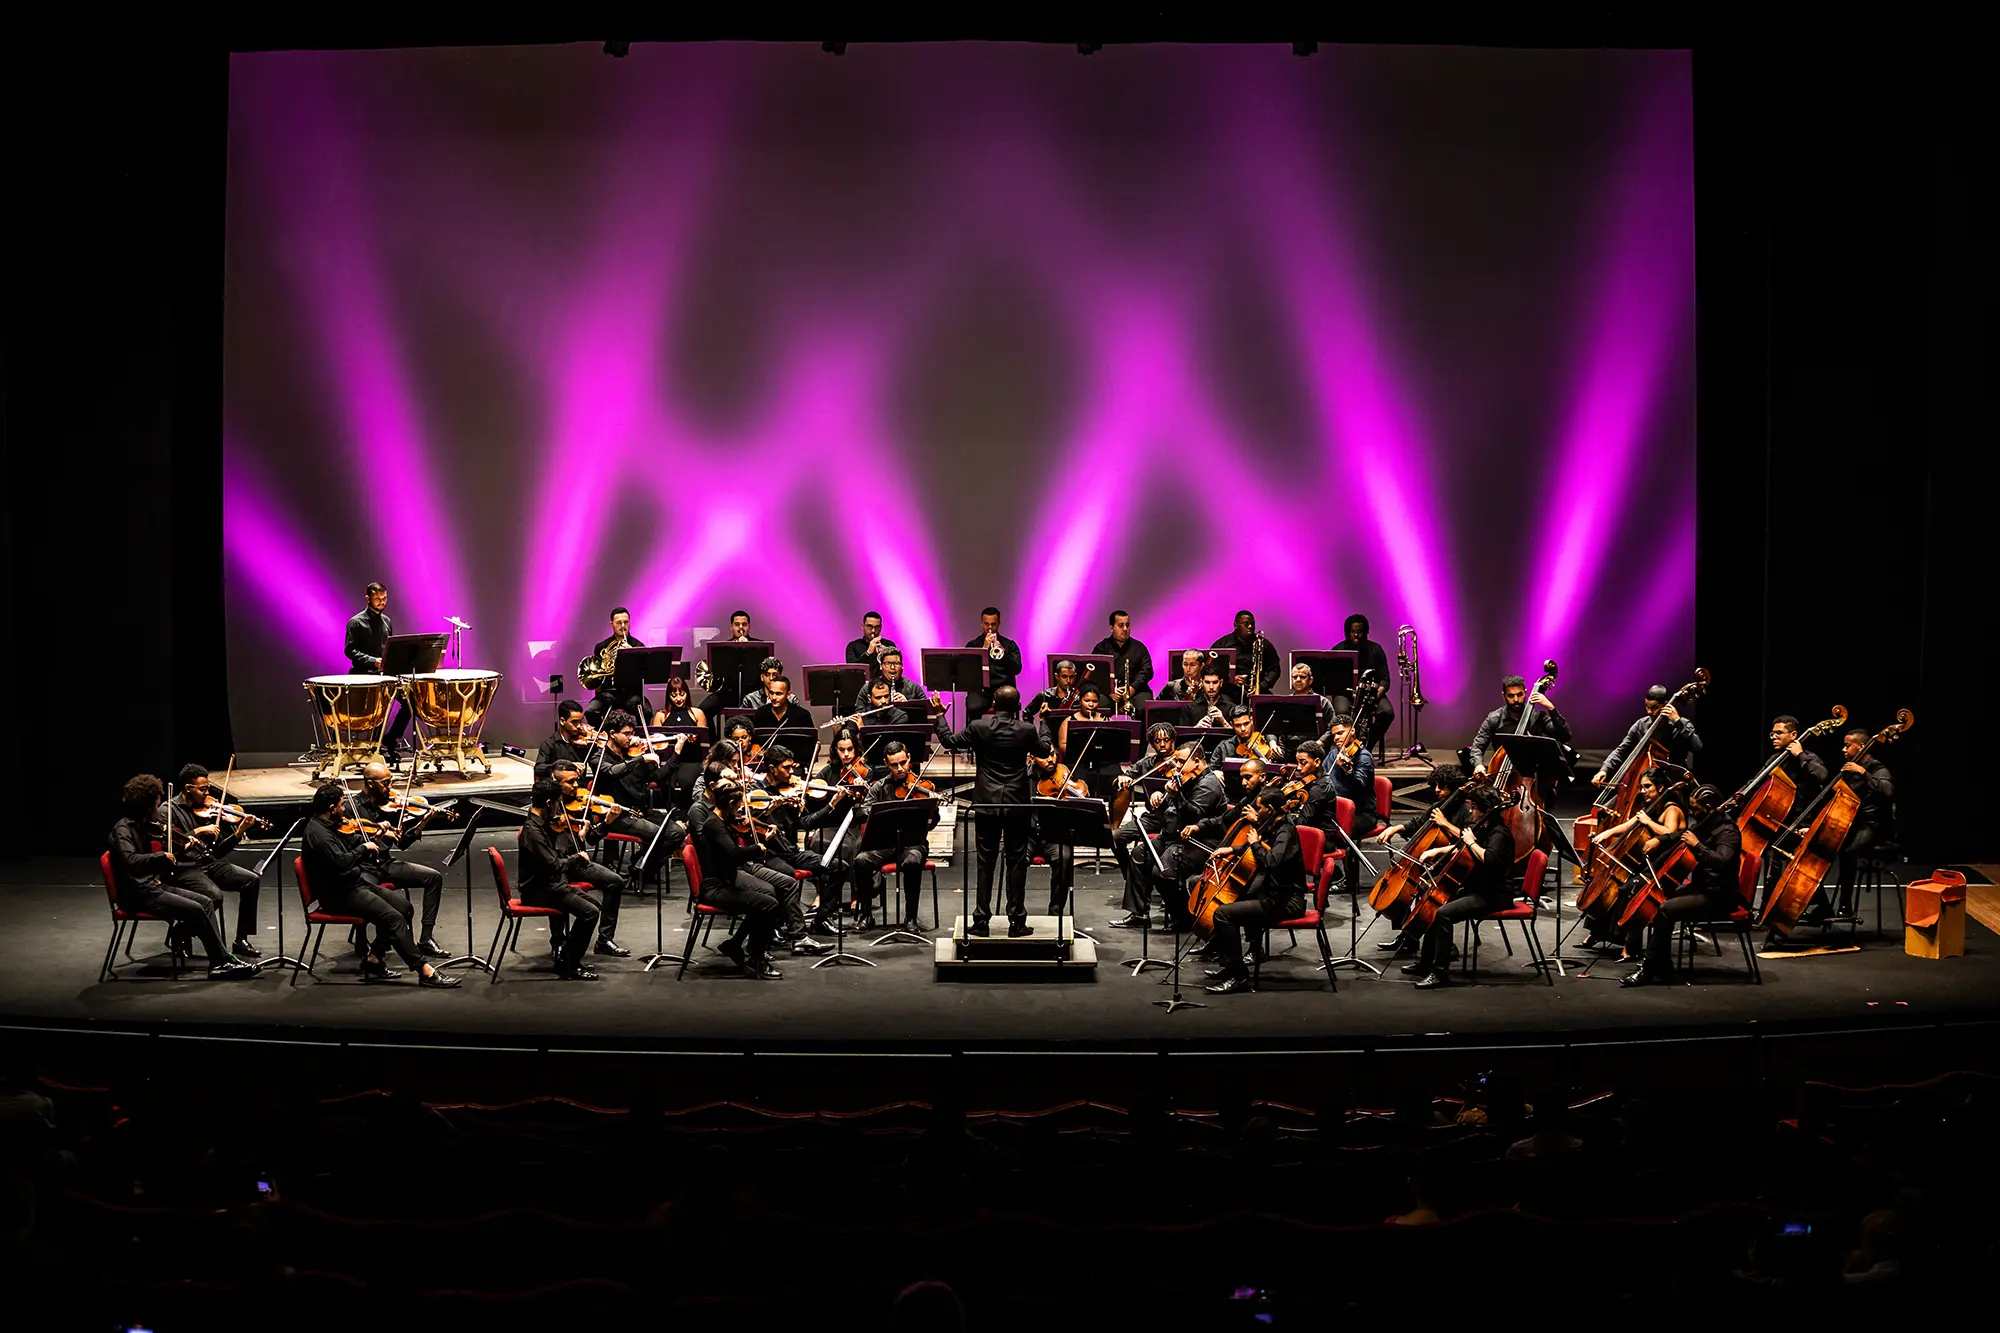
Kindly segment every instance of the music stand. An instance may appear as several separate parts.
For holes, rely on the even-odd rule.
[[[681,674],[678,669],[683,650],[678,646],[661,647],[627,647],[619,651],[614,667],[614,697],[621,699],[639,698],[645,707],[646,716],[637,719],[642,730],[648,725],[652,711],[650,701],[645,696],[645,685],[665,685],[673,676]]]
[[[1146,731],[1150,731],[1151,727],[1163,722],[1173,726],[1178,730],[1180,717],[1185,707],[1184,701],[1166,701],[1154,699],[1146,701],[1143,707],[1143,719]]]
[[[1069,661],[1075,665],[1077,672],[1077,684],[1092,683],[1099,687],[1105,707],[1110,707],[1109,690],[1116,684],[1112,673],[1113,659],[1109,654],[1078,653],[1052,653],[1046,655],[1046,680],[1052,685],[1056,678],[1056,662]]]
[[[1172,963],[1165,965],[1146,957],[1134,964],[1133,977],[1141,976],[1146,962],[1169,967],[1172,991],[1169,999],[1151,1002],[1158,1007],[1163,1007],[1170,1015],[1182,1007],[1207,1008],[1205,1002],[1183,998],[1181,988],[1182,951],[1180,922],[1184,913],[1175,912],[1167,902],[1166,895],[1180,888],[1169,876],[1154,841],[1155,836],[1164,836],[1164,826],[1160,833],[1141,837],[1159,873],[1159,878],[1163,886],[1162,899],[1173,925],[1174,942]],[[1142,956],[1147,952],[1148,926],[1142,928]]]
[[[867,664],[814,664],[803,666],[805,702],[808,706],[831,707],[837,717],[851,714],[868,680],[870,669]]]
[[[1101,719],[1095,720],[1071,718],[1068,731],[1068,743],[1064,751],[1064,762],[1072,765],[1082,756],[1085,745],[1090,744],[1090,757],[1097,763],[1130,763],[1137,755],[1140,743],[1141,724],[1135,719]]]
[[[447,871],[462,858],[466,865],[465,919],[467,935],[467,954],[432,964],[435,971],[465,963],[492,973],[494,968],[475,952],[472,900],[473,892],[473,858],[469,855],[474,835],[486,811],[495,808],[482,801],[475,801],[473,812],[465,821],[465,826],[452,850],[442,862],[441,871]]]
[[[929,741],[935,734],[933,727],[911,723],[869,725],[865,723],[856,733],[857,756],[866,760],[872,754],[879,754],[879,747],[891,740],[900,740],[909,748],[913,756],[925,753]]]
[[[870,808],[862,839],[857,851],[890,851],[910,847],[927,847],[929,832],[938,820],[940,805],[936,798],[912,796],[908,799],[877,801]],[[871,943],[871,947],[893,942],[909,942],[924,945],[932,943],[928,938],[897,927],[886,932]],[[914,905],[905,901],[901,920],[907,921]]]
[[[1301,695],[1267,695],[1253,695],[1247,704],[1252,708],[1257,731],[1288,737],[1318,738],[1322,729],[1320,724],[1321,700],[1317,694]],[[1287,762],[1291,759],[1288,755],[1281,758]]]
[[[386,640],[381,675],[401,677],[433,673],[439,669],[450,636],[444,633],[393,635]]]
[[[1204,646],[1172,651],[1170,661],[1178,668],[1186,653],[1191,652],[1197,653],[1206,661],[1219,660],[1225,668],[1225,682],[1228,675],[1234,673],[1238,651],[1232,648],[1212,649]]]
[[[920,650],[920,684],[926,691],[938,695],[987,692],[991,659],[984,648],[935,648]],[[949,730],[956,731],[956,700],[946,699]],[[951,751],[951,777],[955,782],[957,775],[958,751]]]
[[[655,967],[667,962],[678,962],[678,956],[667,954],[664,948],[663,913],[665,901],[669,895],[671,866],[663,870],[659,891],[655,893],[656,916],[656,938],[655,953],[642,959],[642,972],[650,972]],[[660,819],[654,837],[635,861],[631,878],[634,884],[643,885],[645,871],[661,839],[673,822],[674,807],[669,806]]]
[[[1234,733],[1229,727],[1206,727],[1176,726],[1175,730],[1177,747],[1192,742],[1198,744],[1205,755],[1215,742]]]
[[[769,641],[747,640],[710,640],[706,647],[712,682],[718,686],[726,680],[735,680],[734,699],[740,701],[746,692],[744,683],[746,675],[750,680],[759,680],[761,664],[765,658],[775,656],[775,644]]]
[[[1075,893],[1075,847],[1082,846],[1100,849],[1111,846],[1107,803],[1092,797],[1073,797],[1054,799],[1035,797],[1030,802],[1041,842],[1064,847],[1070,888],[1064,900],[1057,900],[1056,927],[1059,942],[1065,916],[1075,917],[1071,906]],[[1065,948],[1058,952],[1058,969],[1066,961],[1069,950]],[[1077,927],[1075,933],[1089,933]]]
[[[839,902],[839,888],[835,886],[832,914],[836,935],[836,952],[814,962],[808,970],[815,970],[824,966],[856,965],[877,966],[874,962],[861,956],[846,954],[844,947],[844,913]],[[827,870],[851,826],[858,807],[857,803],[850,802],[839,826],[827,841],[819,859],[819,868]],[[826,904],[822,900],[821,915],[825,914]]]
[[[803,764],[815,754],[818,743],[818,731],[816,726],[781,725],[777,727],[753,728],[752,735],[753,743],[763,746],[767,751],[773,744],[783,744]]]
[[[1327,650],[1302,650],[1291,652],[1289,665],[1294,666],[1304,663],[1312,669],[1313,687],[1314,692],[1329,696],[1344,695],[1351,697],[1358,677],[1358,652],[1354,650],[1331,649]]]
[[[252,965],[259,971],[266,967],[289,966],[296,972],[306,968],[304,961],[285,953],[284,930],[283,874],[281,865],[273,888],[278,889],[278,952],[274,956],[258,960]],[[267,867],[281,859],[282,852],[303,827],[309,816],[301,816],[290,826],[274,846],[254,868],[260,883]]]

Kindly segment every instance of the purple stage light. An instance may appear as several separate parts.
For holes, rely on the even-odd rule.
[[[246,614],[253,608],[232,595],[239,587],[252,593],[259,622],[283,627],[272,639],[294,674],[338,673],[349,669],[339,655],[347,620],[360,606],[360,587],[345,596],[314,556],[304,534],[310,529],[285,512],[252,477],[251,452],[232,436],[224,441],[224,532],[225,576],[229,605]]]

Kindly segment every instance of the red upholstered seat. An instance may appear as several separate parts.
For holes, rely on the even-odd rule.
[[[114,929],[100,972],[100,983],[116,979],[114,960],[121,940],[126,941],[129,958],[130,935],[136,933],[136,923],[144,921],[159,921],[165,918],[140,911],[128,911],[118,904],[115,876],[112,867],[111,855],[108,851],[100,855],[100,866],[104,880]],[[173,976],[179,978],[180,960],[177,952],[172,955]]]
[[[1521,897],[1500,910],[1466,922],[1469,948],[1464,950],[1464,966],[1467,974],[1476,977],[1481,938],[1480,924],[1488,920],[1499,922],[1502,940],[1511,957],[1512,949],[1506,935],[1506,922],[1519,922],[1529,955],[1545,982],[1553,988],[1553,977],[1535,929],[1540,887],[1546,874],[1549,857],[1546,851],[1538,848],[1530,852],[1525,864]]]
[[[359,916],[318,911],[313,908],[314,897],[304,868],[302,856],[295,856],[293,862],[294,878],[301,898],[308,929],[318,928],[314,933],[314,941],[304,971],[313,972],[327,925],[362,927],[367,923]],[[296,985],[298,969],[293,969],[287,985]]]
[[[1330,992],[1337,990],[1330,947],[1323,925],[1330,883],[1330,868],[1337,863],[1335,858],[1325,853],[1323,830],[1299,824],[1296,829],[1309,880],[1314,886],[1311,904],[1300,916],[1275,923],[1275,928],[1292,931],[1295,944],[1297,929],[1311,929],[1321,954],[1321,966]],[[1335,818],[1352,818],[1352,803],[1338,798]],[[1261,980],[1261,964],[1252,953],[1253,987]],[[1343,816],[1341,805],[1347,807]]]

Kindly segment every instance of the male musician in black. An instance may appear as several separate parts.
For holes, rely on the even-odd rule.
[[[1254,616],[1249,610],[1240,610],[1236,615],[1232,632],[1217,639],[1210,645],[1213,650],[1233,649],[1236,653],[1233,683],[1243,690],[1245,695],[1268,692],[1283,672],[1283,660],[1270,640],[1257,631]],[[1261,679],[1252,682],[1253,673],[1261,673]]]
[[[740,705],[754,707],[746,698],[739,700],[739,681],[733,674],[727,678],[718,678],[712,681],[710,691],[698,705],[709,719],[719,718],[721,708]],[[748,642],[752,640],[750,614],[745,610],[732,611],[729,621],[728,636],[711,642],[730,643]]]
[[[863,914],[859,928],[868,930],[875,925],[873,907],[875,876],[892,864],[898,873],[904,919],[899,928],[921,934],[918,907],[928,847],[914,844],[859,852],[852,862],[851,872],[854,897]],[[882,768],[866,794],[867,805],[871,811],[898,801],[897,792],[913,780],[913,755],[902,741],[890,741],[884,749]],[[885,890],[884,918],[893,920]],[[934,799],[929,824],[934,827],[938,819]],[[919,798],[930,799],[928,793],[917,792]]]
[[[946,749],[971,750],[976,759],[975,802],[980,805],[1005,805],[1019,808],[977,814],[977,903],[968,932],[976,936],[987,936],[996,866],[1004,838],[1007,860],[1006,907],[1010,939],[1034,934],[1026,919],[1025,887],[1030,855],[1031,823],[1027,806],[1032,785],[1028,757],[1046,758],[1052,747],[1038,729],[1020,717],[1020,691],[1011,683],[993,689],[990,715],[977,718],[960,731],[951,732],[943,716],[935,722],[936,733]],[[997,634],[998,613],[992,611],[990,624]]]
[[[862,622],[862,636],[849,642],[845,647],[844,658],[847,663],[870,665],[872,675],[879,672],[882,656],[898,647],[896,642],[883,636],[883,619],[880,612],[870,610],[864,616]]]
[[[1185,704],[1178,724],[1185,727],[1224,727],[1228,725],[1228,715],[1234,699],[1227,692],[1225,669],[1219,659],[1202,666],[1200,694]]]
[[[1334,701],[1316,691],[1312,669],[1306,662],[1292,664],[1289,673],[1289,694],[1309,704],[1314,709],[1310,732],[1284,738],[1288,748],[1295,748],[1301,742],[1317,739],[1328,726],[1332,717],[1340,710],[1334,706]]]
[[[595,952],[606,956],[627,957],[630,952],[614,940],[623,894],[629,880],[607,865],[592,860],[568,873],[568,879],[597,888],[603,905],[597,915],[598,941]],[[641,849],[650,844],[651,830],[657,827],[627,807],[609,823],[589,821],[586,811],[572,810],[576,824],[583,829],[579,843],[601,846],[605,832],[626,832],[641,839]],[[565,805],[577,806],[582,791],[579,772],[565,763],[557,763],[550,774]],[[597,794],[624,805],[613,792],[624,791],[618,784],[637,775],[636,768],[614,777],[610,756],[597,777]],[[685,829],[672,825],[661,839],[663,850],[678,848],[685,839]],[[561,932],[551,929],[551,947],[559,946]],[[662,865],[664,853],[656,853],[648,869]],[[644,760],[627,760],[636,765]]]
[[[586,715],[593,725],[600,724],[604,716],[612,709],[622,709],[637,717],[650,717],[652,711],[645,700],[643,682],[635,690],[620,697],[614,677],[596,689],[586,710]],[[618,606],[611,611],[609,619],[611,633],[593,646],[593,655],[601,663],[614,644],[619,648],[647,646],[630,633],[631,617],[628,608]]]
[[[1184,931],[1190,923],[1184,884],[1201,870],[1208,854],[1187,842],[1180,830],[1217,815],[1226,808],[1227,798],[1221,773],[1210,768],[1200,747],[1191,743],[1176,749],[1177,767],[1173,792],[1155,792],[1147,803],[1159,816],[1161,835],[1157,845],[1166,876],[1162,894],[1169,923]],[[1129,885],[1125,904],[1128,924],[1138,924],[1130,918],[1148,911],[1146,897],[1133,894]],[[1149,854],[1134,852],[1133,858],[1143,877],[1153,874]]]
[[[759,743],[768,744],[773,733],[785,729],[815,729],[816,724],[807,707],[792,697],[792,683],[787,675],[779,673],[769,677],[765,685],[764,698],[751,718],[753,733]]]
[[[1551,736],[1565,744],[1570,742],[1572,735],[1570,726],[1550,700],[1539,691],[1530,692],[1527,682],[1520,675],[1509,675],[1503,679],[1503,706],[1490,712],[1482,721],[1469,748],[1470,757],[1474,765],[1473,776],[1481,777],[1487,774],[1486,760],[1496,741],[1519,726],[1523,708],[1532,710],[1525,732],[1532,735]]]
[[[1431,804],[1424,813],[1378,829],[1371,840],[1385,846],[1398,838],[1413,839],[1426,828],[1435,826],[1443,829],[1449,838],[1458,839],[1460,824],[1465,818],[1459,794],[1466,785],[1466,775],[1457,764],[1445,763],[1433,766],[1429,778],[1432,795]],[[1378,950],[1400,954],[1406,953],[1415,947],[1415,940],[1409,932],[1399,931],[1394,937],[1376,944]],[[1448,957],[1457,957],[1454,945]]]
[[[1470,853],[1473,864],[1456,896],[1436,910],[1432,923],[1423,936],[1418,961],[1401,968],[1403,974],[1415,977],[1417,989],[1434,989],[1449,985],[1449,963],[1453,932],[1460,921],[1490,914],[1509,905],[1514,897],[1512,835],[1503,820],[1489,818],[1498,804],[1489,788],[1467,788],[1462,797],[1470,824],[1459,831],[1458,843]],[[1446,859],[1457,850],[1449,845],[1434,850],[1433,859]]]
[[[1615,781],[1620,770],[1650,729],[1657,726],[1652,739],[1666,747],[1668,762],[1682,769],[1688,768],[1694,756],[1702,750],[1702,744],[1692,720],[1681,716],[1670,702],[1673,693],[1665,685],[1655,684],[1646,690],[1643,715],[1634,722],[1591,779],[1593,785],[1603,786]]]
[[[538,747],[533,775],[537,781],[548,777],[552,768],[559,762],[572,764],[585,773],[606,753],[602,742],[583,740],[588,727],[584,706],[574,700],[565,700],[558,705],[557,730]]]
[[[849,728],[889,726],[906,724],[910,719],[906,711],[892,704],[891,681],[877,676],[869,685],[860,708],[846,720]]]
[[[791,889],[789,878],[761,864],[765,855],[752,834],[733,827],[745,815],[743,787],[730,778],[719,777],[705,783],[704,792],[691,811],[691,836],[701,874],[700,900],[742,917],[742,928],[717,948],[751,977],[761,980],[780,980],[783,973],[769,962],[769,951],[781,920],[781,894]]]
[[[1325,771],[1326,750],[1319,742],[1310,740],[1299,743],[1294,750],[1294,761],[1298,770],[1297,779],[1308,784],[1304,802],[1293,818],[1297,825],[1321,830],[1324,835],[1324,854],[1330,856],[1337,851],[1346,853],[1341,857],[1344,890],[1351,895],[1359,891],[1360,864],[1353,851],[1348,849],[1338,824],[1337,801],[1342,794],[1337,787],[1336,776]],[[1364,836],[1372,825],[1362,821],[1358,808],[1345,831],[1349,837]],[[1371,791],[1370,821],[1373,816]]]
[[[659,841],[646,869],[648,881],[662,877],[668,858],[677,854],[687,839],[686,826],[663,815],[659,821],[649,817],[657,784],[669,782],[678,757],[676,750],[656,751],[640,737],[636,719],[619,710],[607,716],[608,742],[599,765],[596,792],[620,805],[623,811],[603,827],[605,832],[637,837],[639,855]],[[598,952],[624,957],[625,952],[613,942],[608,949],[601,940]],[[608,937],[616,925],[616,907],[612,907],[605,932]]]
[[[1131,615],[1119,608],[1111,613],[1109,619],[1111,633],[1092,648],[1092,655],[1107,655],[1111,657],[1111,676],[1107,684],[1111,711],[1119,715],[1137,717],[1144,702],[1154,697],[1151,682],[1154,666],[1148,647],[1132,636]]]
[[[1182,651],[1180,657],[1180,676],[1163,687],[1157,697],[1161,701],[1191,702],[1202,695],[1202,673],[1209,660],[1206,654],[1200,650],[1191,649]]]
[[[1375,673],[1372,678],[1384,686],[1378,697],[1369,734],[1379,739],[1386,736],[1394,718],[1394,709],[1386,687],[1390,679],[1386,648],[1368,638],[1369,622],[1365,615],[1356,613],[1349,616],[1344,623],[1342,641],[1335,646],[1336,650],[1356,652],[1355,676],[1356,682],[1371,672]],[[1351,695],[1341,694],[1333,697],[1333,712],[1355,712]]]
[[[1794,809],[1803,809],[1801,802],[1807,802],[1826,784],[1829,775],[1825,764],[1819,755],[1804,746],[1801,738],[1803,729],[1798,718],[1790,715],[1780,715],[1773,720],[1769,736],[1773,750],[1787,752],[1776,771],[1783,772],[1795,786]]]
[[[771,833],[761,836],[765,851],[760,864],[782,875],[786,887],[779,895],[780,917],[778,939],[789,945],[795,956],[823,953],[828,949],[811,939],[803,907],[803,893],[794,871],[811,871],[821,899],[820,916],[822,921],[829,910],[837,910],[839,885],[847,870],[843,862],[821,867],[819,854],[803,849],[798,834],[839,817],[831,805],[824,804],[809,815],[803,811],[803,783],[796,802],[772,803],[756,816],[773,827]],[[799,762],[791,749],[781,744],[770,744],[764,752],[765,769],[754,782],[752,796],[776,797],[793,786]],[[844,807],[848,800],[844,793],[835,799]]]
[[[1813,906],[1800,918],[1803,925],[1822,924],[1834,916],[1847,917],[1855,913],[1855,887],[1859,860],[1874,847],[1892,840],[1894,829],[1894,783],[1889,769],[1873,755],[1862,753],[1872,737],[1865,728],[1850,728],[1843,736],[1843,763],[1835,780],[1849,785],[1860,799],[1850,830],[1838,854],[1837,908],[1829,909],[1824,882]]]
[[[386,612],[389,591],[379,582],[370,582],[364,590],[365,607],[346,624],[344,652],[355,674],[378,674],[382,672],[387,642],[393,631],[390,619]],[[398,698],[394,705],[395,714],[383,737],[383,753],[393,761],[410,724],[411,716],[406,703]]]
[[[900,701],[922,699],[924,695],[920,685],[903,674],[905,658],[900,649],[893,648],[881,655],[877,678],[888,682],[891,700]]]
[[[220,934],[225,890],[238,894],[237,926],[230,952],[238,958],[253,959],[261,955],[255,944],[260,879],[255,873],[227,859],[240,843],[244,832],[241,825],[225,836],[219,816],[203,812],[213,791],[209,771],[198,764],[185,764],[177,775],[178,793],[167,811],[175,826],[176,867],[170,877],[174,890],[212,903]]]
[[[770,686],[772,681],[784,674],[785,669],[782,660],[772,655],[762,660],[759,670],[759,686],[746,693],[738,706],[757,709],[770,702]]]
[[[1678,841],[1693,852],[1696,869],[1680,893],[1659,903],[1651,923],[1642,965],[1621,980],[1621,986],[1632,987],[1669,979],[1671,975],[1671,943],[1676,925],[1685,919],[1708,920],[1724,916],[1738,907],[1744,907],[1739,874],[1742,849],[1739,830],[1731,814],[1717,811],[1723,795],[1712,785],[1703,784],[1695,789],[1690,799],[1693,823],[1678,835]]]
[[[558,909],[561,928],[550,931],[557,978],[572,981],[597,981],[600,975],[583,961],[584,950],[598,925],[601,912],[597,902],[572,884],[590,878],[589,872],[604,870],[592,864],[570,818],[564,812],[565,793],[558,779],[539,780],[532,789],[529,816],[518,834],[518,894],[523,905]]]
[[[1149,853],[1139,851],[1139,842],[1158,835],[1164,826],[1159,813],[1148,801],[1149,792],[1141,790],[1129,802],[1123,819],[1113,833],[1113,851],[1124,877],[1127,915],[1111,920],[1112,927],[1135,928],[1148,924],[1149,883],[1154,873]],[[1157,723],[1147,730],[1148,749],[1113,779],[1113,792],[1153,779],[1145,784],[1157,792],[1159,784],[1175,769],[1174,755],[1176,734],[1171,724]],[[1135,911],[1131,905],[1136,902],[1140,905]]]
[[[213,901],[206,896],[184,893],[168,882],[177,865],[176,853],[152,850],[156,835],[165,833],[159,815],[164,793],[160,780],[151,774],[139,774],[125,783],[121,795],[122,817],[114,824],[108,839],[113,882],[118,906],[126,912],[142,912],[168,921],[174,930],[187,932],[200,941],[208,964],[208,975],[215,979],[243,979],[256,975],[256,968],[225,951],[211,915]]]
[[[406,850],[411,838],[394,830],[415,825],[415,820],[404,820],[399,810],[389,809],[396,797],[392,773],[386,764],[372,763],[365,766],[363,786],[354,797],[361,818],[377,825],[381,831],[370,840],[384,850],[370,854],[365,867],[365,880],[370,884],[390,883],[413,899],[421,899],[421,929],[416,933],[419,954],[432,958],[450,958],[450,953],[435,942],[434,931],[440,912],[444,875],[436,869],[392,854]]]
[[[1043,713],[1051,709],[1064,710],[1075,708],[1078,672],[1075,662],[1062,658],[1055,665],[1055,677],[1046,688],[1034,696],[1023,709],[1023,715],[1030,720],[1039,721]]]
[[[1353,720],[1345,714],[1335,717],[1330,734],[1330,757],[1325,772],[1333,783],[1337,795],[1354,802],[1353,829],[1357,836],[1371,835],[1378,821],[1373,755],[1367,750],[1353,745],[1355,736]],[[1346,753],[1352,745],[1354,754]]]
[[[1296,827],[1286,814],[1276,786],[1259,790],[1252,810],[1253,826],[1246,835],[1255,851],[1256,870],[1234,901],[1215,908],[1214,929],[1209,948],[1218,964],[1207,971],[1209,994],[1226,995],[1251,989],[1250,975],[1244,961],[1242,943],[1244,932],[1256,932],[1303,914],[1307,890],[1304,865]]]
[[[1209,854],[1202,847],[1218,848],[1236,822],[1252,812],[1261,792],[1272,786],[1270,770],[1261,760],[1249,759],[1238,770],[1241,789],[1238,799],[1227,802],[1219,812],[1176,830],[1178,837],[1198,854],[1190,857],[1179,867],[1182,872],[1176,883],[1181,900],[1191,900],[1201,874],[1206,868]],[[1191,956],[1204,961],[1214,961],[1220,957],[1212,937],[1208,943],[1195,950]]]
[[[302,841],[302,858],[310,891],[325,912],[361,918],[372,928],[372,936],[359,968],[366,980],[388,980],[400,974],[387,966],[386,953],[392,947],[408,968],[417,972],[422,987],[451,988],[460,984],[458,978],[438,971],[418,954],[410,926],[413,912],[407,897],[398,889],[381,887],[366,878],[374,859],[384,848],[362,833],[342,833],[344,792],[338,783],[330,783],[314,791]]]
[[[990,699],[996,697],[1002,688],[1015,686],[1023,665],[1023,656],[1018,643],[1000,633],[1001,615],[997,607],[989,606],[981,611],[981,633],[967,642],[966,647],[982,649],[988,654],[986,689],[967,691],[966,703],[968,721],[980,719],[988,711]]]
[[[1246,747],[1255,730],[1255,717],[1249,705],[1235,704],[1224,708],[1230,732],[1216,740],[1209,748],[1209,763],[1219,768],[1229,759],[1245,757],[1237,753],[1239,747]]]

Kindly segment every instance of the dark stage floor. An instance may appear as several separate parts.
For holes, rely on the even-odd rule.
[[[652,950],[654,900],[628,901],[620,936],[636,958],[594,960],[606,977],[597,984],[564,984],[550,976],[546,938],[531,922],[499,986],[470,970],[456,992],[422,991],[407,982],[362,987],[344,947],[293,988],[277,968],[243,984],[167,977],[160,926],[143,927],[133,965],[114,983],[95,980],[110,925],[96,864],[80,860],[10,866],[0,916],[10,964],[0,971],[0,1013],[16,1024],[276,1034],[288,1029],[399,1034],[425,1041],[690,1051],[1041,1049],[1062,1045],[1151,1051],[1181,1044],[1292,1051],[1397,1043],[1619,1039],[1753,1030],[1844,1029],[1986,1018],[2000,1012],[2000,946],[1986,928],[1969,923],[1966,956],[1938,963],[1905,957],[1898,934],[1878,941],[1863,933],[1859,953],[1763,961],[1764,985],[1749,984],[1733,941],[1698,961],[1698,982],[1622,990],[1609,959],[1592,979],[1560,976],[1552,989],[1506,955],[1489,923],[1479,983],[1421,994],[1392,969],[1380,978],[1343,970],[1337,995],[1325,992],[1311,939],[1266,969],[1262,992],[1228,997],[1201,997],[1192,971],[1184,988],[1209,1006],[1170,1014],[1152,1003],[1169,993],[1158,970],[1136,980],[1121,961],[1138,955],[1137,934],[1101,928],[1115,913],[1116,873],[1079,872],[1079,911],[1100,942],[1096,976],[1077,980],[935,980],[930,950],[913,944],[876,948],[851,935],[850,947],[881,965],[815,969],[786,957],[782,983],[751,982],[719,960],[677,982],[671,968],[644,975],[636,956]],[[303,953],[296,889],[265,887],[261,948],[276,953],[275,907],[286,908],[288,950]],[[477,950],[483,953],[494,925],[494,895],[481,853],[472,897]],[[447,885],[442,937],[451,948],[465,942],[463,871]],[[665,913],[668,950],[681,949],[684,893],[678,874]],[[957,867],[939,875],[947,921],[958,909]],[[1031,911],[1046,903],[1045,871],[1030,876]],[[1336,899],[1334,949],[1344,949],[1348,922]],[[513,832],[503,829],[479,838],[511,849]],[[1372,947],[1386,926],[1363,937],[1362,953],[1382,962]],[[1542,939],[1553,946],[1552,923],[1544,916]],[[1154,952],[1166,954],[1171,941],[1155,935]]]

